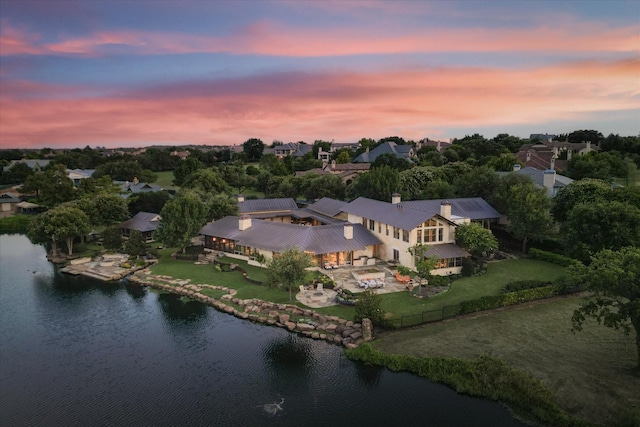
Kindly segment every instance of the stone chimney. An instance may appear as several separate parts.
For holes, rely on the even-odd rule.
[[[353,225],[350,223],[348,222],[344,224],[344,235],[345,239],[350,240],[354,239],[353,238]]]
[[[441,152],[442,148],[441,145],[441,141],[437,140],[439,141],[436,141],[436,150],[437,152]]]
[[[399,204],[401,201],[401,195],[398,193],[393,193],[392,195],[392,199],[391,203],[394,204]]]
[[[553,197],[554,193],[554,186],[556,177],[556,173],[555,170],[549,169],[544,171],[543,176],[543,185],[545,188],[549,197]]]
[[[244,201],[244,196],[242,194],[238,194],[237,197],[237,202],[239,203],[243,203]]]
[[[448,202],[443,202],[442,204],[441,202],[440,215],[443,217],[450,220],[451,218],[451,204]]]
[[[550,168],[548,169],[555,170],[555,158],[551,158],[550,163]]]
[[[567,161],[570,161],[572,158],[572,149],[568,148],[570,149],[567,149]]]
[[[514,164],[513,167],[513,172],[516,172],[520,170],[521,169],[521,165],[519,164]]]
[[[526,156],[526,162],[529,162],[531,159],[531,151],[529,151],[531,150],[527,151]]]
[[[587,152],[591,151],[591,141],[586,141],[586,146],[585,151]]]
[[[249,229],[251,226],[251,217],[245,214],[246,215],[242,215],[239,219],[239,230],[242,231]]]
[[[331,169],[332,171],[335,170],[336,166],[336,161],[335,159],[331,161]]]
[[[134,177],[132,183],[133,181],[133,185],[137,185],[139,183],[139,179],[136,177]]]

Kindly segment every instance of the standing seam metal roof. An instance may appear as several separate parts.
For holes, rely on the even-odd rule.
[[[353,239],[345,239],[344,234],[344,224],[338,224],[318,226],[308,226],[282,223],[253,219],[250,227],[244,231],[239,230],[239,218],[235,216],[229,216],[208,224],[201,229],[200,234],[233,240],[240,245],[279,252],[285,249],[296,247],[303,251],[308,251],[319,254],[345,251],[362,250],[368,246],[382,243],[379,239],[370,233],[360,224],[353,224]]]

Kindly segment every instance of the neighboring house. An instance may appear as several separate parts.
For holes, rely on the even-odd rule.
[[[23,201],[19,193],[9,191],[4,193],[0,194],[0,217],[9,216],[18,211],[18,205]]]
[[[540,170],[532,167],[527,167],[521,168],[519,164],[516,164],[512,172],[498,172],[499,175],[505,175],[510,173],[514,173],[528,176],[539,188],[545,188],[549,197],[555,196],[560,189],[563,188],[573,182],[573,179],[559,174],[553,169]]]
[[[402,202],[398,194],[394,194],[391,203],[374,200],[361,197],[351,202],[343,209],[348,215],[348,222],[360,223],[383,242],[375,255],[379,258],[396,262],[415,270],[415,259],[407,250],[417,244],[425,244],[431,246],[425,256],[438,258],[436,269],[431,272],[435,275],[460,274],[462,267],[462,259],[469,256],[468,252],[455,245],[455,230],[458,225],[472,221],[487,224],[499,221],[500,214],[481,198],[474,198],[443,200],[425,200]]]
[[[519,161],[524,166],[539,169],[552,169],[560,171],[566,170],[569,161],[576,155],[583,155],[593,151],[599,150],[599,146],[593,146],[590,142],[576,143],[572,143],[560,141],[545,141],[532,144],[525,144],[520,147],[519,151],[515,154]]]
[[[370,151],[367,147],[367,150],[356,157],[353,161],[353,163],[373,163],[378,156],[385,154],[392,154],[398,157],[411,161],[416,154],[412,145],[399,145],[391,141],[387,141]]]
[[[153,242],[154,238],[153,235],[158,226],[161,219],[160,214],[145,212],[138,212],[137,214],[128,220],[123,222],[119,225],[123,238],[128,239],[130,236],[133,230],[140,232],[143,236],[146,242]]]
[[[360,145],[360,142],[352,143],[333,143],[332,141],[329,151],[323,151],[323,147],[319,147],[318,156],[316,157],[320,160],[323,160],[323,162],[329,162],[333,153],[339,150],[346,149],[352,151],[356,151]]]
[[[200,232],[205,237],[205,247],[211,250],[224,252],[230,256],[242,259],[250,259],[259,253],[269,260],[286,249],[294,247],[311,255],[313,263],[318,266],[333,262],[338,265],[366,265],[369,259],[373,259],[377,251],[376,247],[381,243],[379,239],[367,231],[362,225],[341,222],[337,224],[321,225],[313,227],[254,219],[247,215],[239,216],[229,216],[205,225]]]
[[[299,143],[288,143],[276,146],[272,148],[265,148],[263,151],[263,155],[268,154],[274,154],[277,158],[281,159],[288,156],[297,157],[302,157],[308,153],[312,151],[312,146],[307,144],[298,142]]]
[[[7,171],[17,164],[26,164],[30,168],[36,172],[42,171],[51,161],[47,159],[23,159],[19,160],[15,160],[11,161],[8,165],[3,168],[3,171]]]
[[[333,159],[330,163],[326,163],[322,168],[317,168],[304,171],[299,171],[295,172],[295,176],[303,176],[312,173],[320,175],[335,175],[340,176],[346,186],[347,185],[351,184],[357,175],[369,171],[371,164],[369,163],[355,163],[337,164]]]
[[[424,147],[433,147],[437,150],[436,151],[440,153],[445,149],[452,145],[451,142],[439,141],[430,140],[429,138],[425,138],[417,143],[416,146],[416,150],[419,150]]]
[[[185,160],[191,153],[188,151],[179,151],[175,150],[169,153],[171,154],[169,155],[179,157],[181,160]]]
[[[473,221],[488,225],[498,221],[500,214],[481,198],[400,202],[400,195],[394,195],[392,203],[383,202],[361,197],[349,203],[327,198],[323,198],[303,209],[291,210],[289,214],[270,215],[271,220],[277,217],[278,221],[264,221],[243,213],[240,217],[227,217],[208,224],[200,231],[205,237],[205,245],[208,249],[225,252],[236,257],[250,258],[259,253],[269,259],[286,248],[296,247],[313,255],[315,264],[320,265],[329,262],[339,265],[370,265],[375,263],[375,258],[394,261],[415,269],[415,260],[408,252],[409,248],[417,244],[426,244],[430,246],[427,256],[436,257],[438,261],[434,274],[456,274],[461,271],[463,258],[469,256],[467,252],[455,245],[455,229],[460,224]]]
[[[67,175],[73,182],[75,186],[79,185],[80,181],[88,178],[92,176],[96,169],[73,169],[75,170],[66,169]]]
[[[125,181],[127,182],[117,181],[113,183],[120,186],[120,192],[122,193],[122,197],[127,198],[134,194],[145,192],[156,192],[161,191],[164,189],[158,185],[146,183],[142,183],[138,181],[137,177],[134,177],[133,182]]]
[[[557,135],[553,134],[549,134],[543,133],[545,134],[530,134],[529,140],[532,141],[538,141],[543,143],[546,142],[551,142],[557,138]]]

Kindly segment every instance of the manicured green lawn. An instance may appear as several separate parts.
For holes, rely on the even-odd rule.
[[[541,380],[554,394],[559,404],[569,413],[583,419],[614,426],[620,415],[629,416],[628,412],[635,412],[636,422],[640,421],[640,378],[631,371],[637,361],[634,338],[591,321],[585,325],[584,330],[575,334],[571,332],[571,315],[583,298],[573,296],[523,305],[500,311],[493,311],[409,329],[379,333],[373,343],[375,347],[383,352],[419,356],[471,359],[484,354],[506,361],[514,368],[524,371]]]
[[[401,292],[382,294],[382,308],[387,312],[389,317],[396,318],[403,316],[418,314],[424,311],[439,310],[447,306],[454,306],[464,301],[475,299],[484,296],[498,294],[503,286],[511,281],[535,279],[549,281],[555,280],[564,275],[564,267],[542,261],[527,259],[515,259],[490,263],[485,274],[473,277],[459,279],[452,283],[450,290],[434,297],[422,299],[416,298],[409,292]],[[344,318],[352,318],[355,310],[351,307],[340,306],[323,308],[317,310],[326,314],[346,316]]]
[[[177,190],[180,188],[176,186],[172,182],[174,178],[173,171],[162,171],[160,172],[154,172],[158,177],[155,184],[160,186],[165,189],[172,189]]]
[[[179,279],[190,279],[193,284],[199,283],[224,286],[238,290],[236,297],[243,299],[253,298],[280,303],[290,303],[299,305],[295,298],[290,302],[288,292],[262,285],[255,285],[246,281],[239,272],[218,272],[213,265],[195,265],[193,261],[184,261],[172,259],[170,255],[177,250],[169,248],[159,251],[160,262],[151,268],[152,273],[158,275],[167,275]],[[221,261],[238,263],[246,271],[249,277],[259,280],[265,280],[265,269],[248,265],[247,263],[229,258],[222,258]]]

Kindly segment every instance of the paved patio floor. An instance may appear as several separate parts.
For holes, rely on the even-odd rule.
[[[334,280],[338,288],[343,288],[355,293],[363,292],[365,290],[359,287],[353,273],[358,271],[375,269],[385,273],[385,286],[374,290],[380,294],[395,292],[407,292],[406,285],[397,282],[395,278],[394,267],[385,264],[373,265],[375,266],[357,267],[344,266],[336,269],[326,270],[320,270],[325,274]],[[333,290],[325,289],[320,290],[316,289],[306,289],[296,293],[296,299],[303,304],[312,308],[316,308],[337,305],[336,297],[337,293]]]

